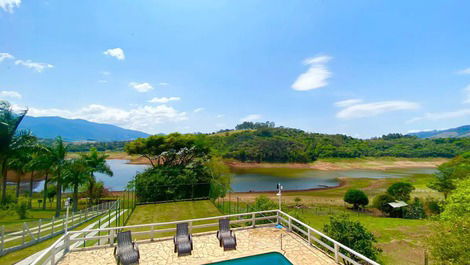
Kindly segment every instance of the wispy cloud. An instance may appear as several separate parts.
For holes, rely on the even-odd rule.
[[[170,84],[166,82],[161,82],[157,85],[162,86],[167,86]]]
[[[123,50],[120,48],[112,48],[114,49],[109,49],[103,52],[106,55],[114,57],[118,59],[119,60],[123,60],[125,59],[125,55]]]
[[[83,119],[95,122],[112,124],[126,128],[145,131],[151,133],[159,132],[159,124],[172,123],[183,121],[188,119],[186,112],[180,112],[173,108],[165,105],[151,106],[144,106],[133,108],[129,110],[96,104],[91,104],[80,109],[74,110],[51,108],[52,109],[29,108],[28,115],[35,116],[58,116],[73,119]]]
[[[240,119],[240,122],[249,121],[253,121],[261,119],[263,117],[259,114],[250,114]]]
[[[423,120],[428,120],[432,121],[441,120],[452,119],[464,117],[470,117],[470,108],[465,108],[467,109],[462,109],[454,111],[447,112],[427,113],[425,115],[408,120],[407,123],[412,123]]]
[[[141,93],[144,93],[154,89],[152,85],[146,82],[141,83],[137,82],[131,82],[130,81],[129,86],[133,88],[137,91]]]
[[[457,71],[457,74],[466,75],[470,75],[470,68],[465,68],[467,69],[464,69]]]
[[[463,90],[464,92],[464,103],[470,104],[470,85],[469,85]]]
[[[5,11],[9,13],[13,13],[14,8],[18,8],[20,6],[21,2],[21,0],[0,0],[0,8],[1,8]]]
[[[22,98],[22,96],[19,92],[13,91],[0,91],[0,98],[14,98],[18,99]]]
[[[223,114],[220,114],[216,115],[216,118],[222,118],[225,116]]]
[[[34,62],[30,60],[16,60],[15,63],[15,65],[20,65],[34,70],[37,72],[42,72],[46,69],[52,68],[55,67],[51,64],[45,63]]]
[[[342,119],[347,119],[362,118],[367,117],[376,116],[380,114],[393,111],[406,110],[412,110],[417,109],[421,106],[418,103],[406,101],[384,101],[380,102],[376,102],[349,105],[337,113],[335,117]]]
[[[147,102],[154,103],[167,103],[171,101],[178,101],[182,98],[178,97],[155,97],[150,100]]]
[[[322,55],[324,56],[319,56],[305,59],[303,63],[306,65],[309,65],[309,69],[306,72],[301,74],[292,85],[292,89],[300,91],[306,91],[323,87],[328,84],[327,80],[332,76],[331,72],[326,68],[326,63],[331,60],[331,56]]]
[[[336,105],[334,106],[341,107],[346,107],[357,104],[363,102],[363,100],[361,99],[347,99],[349,100],[344,100],[333,103]]]
[[[196,113],[203,111],[205,109],[201,107],[199,108],[197,108],[192,111]]]
[[[7,59],[14,59],[14,56],[8,53],[0,53],[0,63]]]

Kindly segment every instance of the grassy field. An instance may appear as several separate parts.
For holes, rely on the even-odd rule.
[[[127,225],[165,222],[190,219],[201,218],[222,215],[210,200],[203,200],[201,201],[192,201],[168,203],[155,204],[141,205],[137,206],[130,218]],[[213,230],[217,228],[207,228],[203,229],[193,229],[194,233]],[[154,236],[157,237],[163,237],[172,235],[175,233],[161,233]],[[132,229],[132,231],[137,231],[150,230],[147,228],[145,229]],[[149,238],[146,234],[137,238],[144,239]],[[164,226],[159,228],[166,228],[175,227],[174,225],[172,226]],[[193,225],[208,223],[206,222],[198,222]]]
[[[431,231],[433,221],[427,220],[417,220],[394,218],[378,217],[365,214],[360,214],[350,211],[349,215],[351,219],[359,221],[370,231],[374,234],[377,240],[377,244],[383,251],[380,257],[380,261],[384,264],[391,264],[398,265],[413,264],[420,265],[424,264],[425,246],[427,237]],[[307,224],[316,229],[322,231],[324,224],[329,222],[330,217],[326,214],[320,215],[315,212],[308,209],[294,210]],[[341,211],[344,212],[344,207]]]

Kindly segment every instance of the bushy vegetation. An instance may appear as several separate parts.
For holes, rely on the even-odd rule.
[[[373,234],[366,229],[361,223],[350,219],[348,215],[338,215],[336,216],[331,216],[329,223],[324,225],[323,230],[328,236],[337,241],[373,260],[377,260],[378,254],[382,251],[373,244],[377,242]],[[359,261],[359,259],[353,255],[349,254],[346,250],[341,252],[354,260]],[[343,261],[347,264],[350,264],[345,260]]]
[[[389,194],[385,193],[386,194],[382,194],[375,197],[373,202],[373,206],[378,209],[383,213],[390,214],[392,213],[393,209],[388,203],[396,201],[395,200],[395,198]]]
[[[406,157],[410,158],[433,157],[453,157],[470,149],[470,138],[426,139],[421,139],[411,136],[396,134],[385,135],[379,138],[364,140],[342,135],[331,135],[315,133],[308,133],[298,129],[279,127],[262,126],[253,130],[245,130],[240,132],[209,135],[208,140],[215,153],[225,158],[233,158],[241,161],[256,162],[312,162],[319,158],[347,158],[370,157]]]
[[[470,258],[470,244],[468,244],[470,237],[470,174],[467,173],[466,179],[456,183],[456,188],[450,195],[446,201],[444,210],[441,216],[441,220],[434,230],[434,234],[430,237],[429,245],[431,252],[437,264],[447,264],[451,265],[464,264],[469,264]]]
[[[138,154],[148,159],[152,166],[144,172],[137,175],[132,184],[135,188],[137,193],[138,199],[143,202],[166,201],[209,197],[212,190],[218,196],[223,195],[225,189],[228,185],[228,176],[221,161],[211,157],[209,150],[203,138],[197,135],[183,135],[175,133],[167,136],[151,136],[147,138],[141,138],[129,143],[125,148],[129,154]]]
[[[415,189],[410,183],[400,182],[398,182],[393,184],[387,189],[387,193],[392,196],[393,196],[395,200],[406,201],[410,200],[410,196],[411,192]]]
[[[467,152],[457,156],[451,160],[445,163],[441,164],[438,168],[438,174],[436,172],[434,182],[430,183],[429,187],[443,193],[445,198],[447,198],[447,195],[451,192],[456,188],[456,182],[468,178],[470,173],[470,152]]]
[[[350,189],[345,193],[344,197],[344,201],[350,204],[353,204],[353,209],[359,209],[359,207],[364,207],[369,204],[369,200],[367,196],[363,191],[355,189]]]

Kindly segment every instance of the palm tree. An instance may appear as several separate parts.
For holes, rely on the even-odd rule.
[[[27,166],[31,172],[30,185],[30,207],[32,202],[32,196],[33,182],[34,172],[42,174],[45,178],[44,182],[43,203],[42,207],[44,211],[46,209],[47,193],[48,178],[51,168],[53,165],[53,158],[52,154],[51,147],[44,145],[38,145],[37,150],[33,153],[30,161]]]
[[[83,185],[88,181],[90,169],[87,165],[86,161],[79,159],[75,159],[67,161],[63,176],[64,176],[64,185],[73,188],[73,210],[75,213],[78,209],[78,190],[79,186]]]
[[[10,104],[6,101],[0,101],[0,164],[2,168],[1,172],[2,182],[2,193],[1,202],[4,203],[6,199],[6,186],[7,182],[8,160],[15,148],[21,146],[21,143],[24,138],[20,137],[15,137],[16,132],[19,125],[26,114],[27,110],[18,111],[18,112],[13,111]]]
[[[98,152],[95,148],[91,148],[90,153],[81,154],[81,159],[85,161],[87,165],[90,169],[88,183],[89,204],[92,205],[92,195],[94,186],[96,182],[96,178],[94,173],[101,173],[105,174],[109,176],[113,176],[113,173],[109,166],[106,162],[107,155],[103,153]]]
[[[61,207],[62,187],[63,189],[64,179],[63,172],[65,168],[66,160],[67,148],[63,141],[61,137],[57,137],[55,141],[50,150],[51,159],[52,161],[52,165],[51,170],[52,168],[53,177],[52,181],[56,182],[56,200],[57,198],[56,205],[56,211],[55,216],[58,217],[60,216]]]

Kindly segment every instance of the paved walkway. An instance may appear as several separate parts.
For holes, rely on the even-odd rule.
[[[271,252],[278,252],[283,254],[295,265],[306,265],[335,264],[334,260],[315,248],[309,247],[307,243],[298,236],[276,228],[256,228],[236,231],[237,241],[238,245],[237,250],[225,251],[221,248],[215,234],[193,235],[194,249],[191,256],[178,257],[173,251],[174,247],[172,238],[151,243],[147,241],[139,244],[141,258],[140,265],[150,264],[165,265],[190,265],[203,264]],[[113,248],[109,247],[94,250],[76,251],[67,254],[59,264],[64,265],[93,264],[112,265],[116,264],[113,254]],[[282,249],[281,246],[281,235],[282,237]]]

